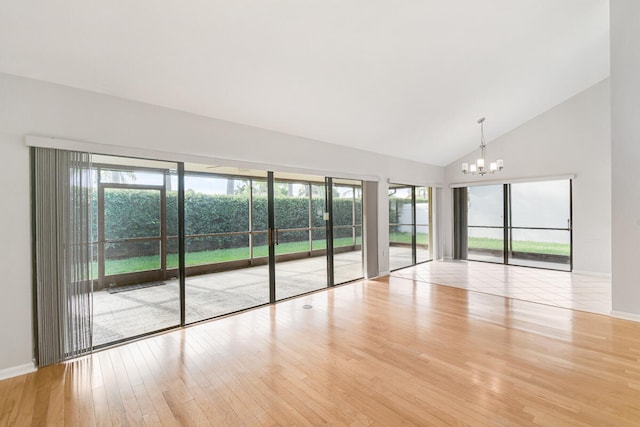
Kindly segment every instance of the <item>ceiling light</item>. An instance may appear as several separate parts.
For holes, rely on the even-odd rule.
[[[481,153],[481,157],[477,160],[475,164],[462,163],[462,172],[465,174],[478,174],[482,176],[488,173],[494,173],[503,169],[503,160],[499,159],[494,162],[490,162],[488,170],[486,167],[485,156],[486,146],[485,142],[483,124],[486,118],[482,117],[476,122],[479,123],[481,128],[481,143],[480,147]]]

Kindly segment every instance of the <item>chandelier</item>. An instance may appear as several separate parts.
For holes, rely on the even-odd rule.
[[[477,159],[476,164],[462,163],[462,171],[465,175],[469,173],[473,175],[478,174],[482,176],[488,173],[494,173],[503,169],[503,160],[499,159],[494,162],[490,162],[488,170],[485,165],[485,155],[486,147],[484,134],[484,130],[483,126],[485,119],[483,116],[482,118],[478,119],[477,123],[479,123],[481,128],[481,146],[480,144],[481,156]]]

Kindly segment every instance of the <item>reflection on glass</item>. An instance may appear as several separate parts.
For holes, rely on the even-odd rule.
[[[251,230],[267,230],[267,193],[266,180],[252,177],[242,177],[240,170],[232,171],[238,175],[224,175],[207,173],[208,166],[190,165],[185,174],[185,263],[187,276],[186,281],[186,322],[191,323],[262,304],[268,302],[268,273],[263,272],[264,266],[251,267],[253,242],[253,258],[267,255],[266,232],[251,233]],[[254,273],[247,273],[238,268],[244,268]]]
[[[567,270],[571,269],[571,232],[570,228],[571,184],[569,180],[555,180],[555,181],[520,183],[505,185],[509,193],[508,218],[508,241],[504,242],[503,193],[505,186],[501,185],[478,186],[468,188],[468,259],[498,262],[504,262],[504,254],[505,248],[509,264],[540,267]]]
[[[416,193],[416,262],[422,262],[430,260],[431,258],[429,243],[429,191],[428,187],[416,187],[415,191]]]
[[[561,180],[559,181],[548,181],[511,184],[511,226],[516,227],[558,228],[567,229],[570,217],[570,180]]]
[[[362,213],[362,182],[333,179],[333,211],[334,257],[333,261],[334,267],[334,283],[337,284],[358,279],[363,277],[363,263],[361,243]]]
[[[413,265],[413,232],[414,224],[412,194],[412,187],[390,184],[389,191],[389,256],[389,261],[390,269],[393,270]]]
[[[502,228],[495,228],[475,227],[468,229],[468,259],[477,261],[504,262],[504,237]]]
[[[467,258],[471,260],[497,262],[504,262],[504,238],[503,185],[488,185],[468,187],[468,253]]]
[[[93,295],[93,344],[98,347],[107,344],[178,325],[180,320],[177,272],[176,240],[169,237],[170,232],[177,234],[177,193],[171,183],[176,183],[175,174],[177,167],[175,163],[104,156],[93,156],[95,172],[96,199],[93,203],[96,227],[92,231],[97,280]]]
[[[416,262],[422,262],[427,261],[431,259],[429,247],[429,226],[416,225]]]
[[[503,226],[503,185],[487,185],[485,186],[474,186],[468,188],[468,226]]]
[[[104,244],[105,276],[109,276],[119,274],[153,270],[157,270],[161,268],[160,251],[160,243],[157,241],[153,242],[128,242],[108,243]]]
[[[125,184],[141,186],[144,185],[163,186],[164,184],[165,175],[162,171],[144,170],[146,171],[131,169],[100,168],[100,181],[104,184]]]
[[[275,239],[276,267],[276,299],[279,300],[323,288],[327,286],[327,266],[326,256],[321,253],[312,254],[312,249],[322,245],[318,238],[322,233],[322,226],[324,226],[324,191],[323,178],[315,177],[309,177],[309,181],[290,181],[276,178],[274,182]]]
[[[326,210],[325,204],[326,204],[325,186],[318,184],[311,184],[312,194],[311,218],[312,224],[312,236],[311,249],[315,251],[316,250],[326,249],[326,226],[324,218],[324,214]]]
[[[511,264],[570,270],[570,244],[571,240],[570,227],[570,180],[557,180],[552,181],[511,184],[511,215],[512,227],[508,244],[509,263]]]

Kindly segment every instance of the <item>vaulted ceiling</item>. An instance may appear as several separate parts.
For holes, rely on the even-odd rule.
[[[22,0],[0,2],[0,72],[43,80],[314,139],[443,166],[478,146],[477,117],[486,116],[485,128],[488,142],[609,76],[609,31],[608,0],[264,0],[122,0],[118,1],[64,0],[46,1]]]

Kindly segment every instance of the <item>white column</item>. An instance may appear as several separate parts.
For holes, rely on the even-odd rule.
[[[640,163],[640,50],[638,46],[640,39],[640,0],[610,0],[611,35],[612,151],[612,306],[615,315],[640,320],[640,175],[637,168]]]

